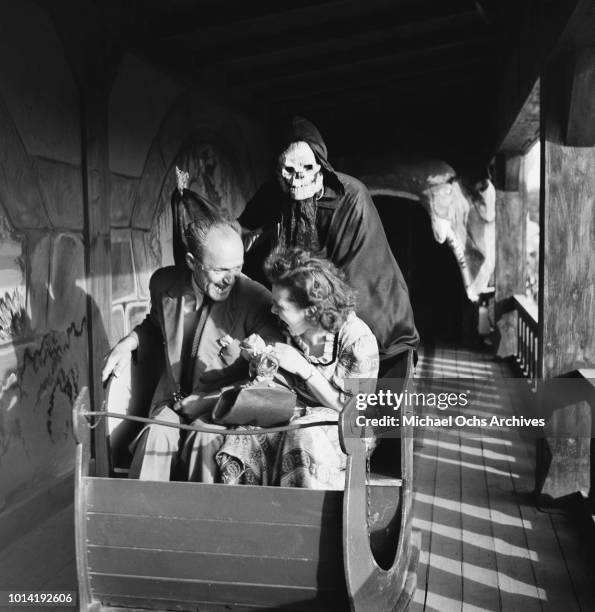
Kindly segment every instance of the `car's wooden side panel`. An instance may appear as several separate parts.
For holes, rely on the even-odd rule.
[[[343,506],[343,545],[345,574],[351,611],[389,612],[406,609],[415,588],[416,552],[412,544],[412,472],[413,438],[411,427],[400,426],[400,444],[391,447],[400,451],[400,457],[394,456],[394,465],[400,466],[400,487],[394,487],[394,492],[398,492],[394,504],[389,507],[393,514],[393,525],[397,519],[400,523],[399,530],[389,529],[390,539],[386,544],[392,558],[384,565],[380,565],[380,560],[372,547],[374,525],[372,519],[373,512],[372,499],[380,497],[372,492],[374,488],[385,486],[382,482],[375,482],[366,458],[367,454],[363,428],[356,425],[354,404],[349,404],[341,414],[340,427],[342,443],[347,456],[345,494]],[[405,391],[412,375],[413,365],[413,350],[406,354],[405,374],[397,391]],[[400,416],[412,413],[409,407],[401,410]]]
[[[138,608],[191,610],[200,604],[235,604],[256,608],[273,606],[285,609],[341,609],[340,602],[346,607],[346,591],[341,563],[341,510],[343,493],[339,491],[318,491],[268,487],[233,486],[174,482],[152,482],[86,477],[82,484],[86,501],[86,553],[90,599],[104,606],[128,606],[136,600]]]
[[[415,585],[415,550],[411,543],[411,436],[390,447],[389,475],[367,474],[365,445],[355,436],[344,443],[349,454],[345,492],[178,482],[151,482],[95,476],[89,450],[89,428],[82,412],[88,409],[88,395],[82,395],[73,416],[79,445],[77,450],[76,519],[77,557],[82,611],[95,612],[121,609],[198,611],[275,609],[280,610],[333,610],[380,611],[405,608]],[[389,552],[379,566],[377,550]]]

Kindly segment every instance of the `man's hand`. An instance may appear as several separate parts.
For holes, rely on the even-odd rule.
[[[295,374],[303,378],[305,378],[310,370],[310,364],[298,350],[287,344],[283,343],[274,343],[274,354],[279,362],[279,367],[290,373]]]
[[[176,403],[174,410],[179,414],[185,417],[188,421],[192,421],[212,411],[220,393],[219,391],[206,394],[191,394]]]
[[[131,354],[138,346],[137,336],[132,334],[122,339],[112,350],[106,357],[102,373],[102,383],[106,382],[111,374],[118,377],[124,368],[127,366],[131,359]]]

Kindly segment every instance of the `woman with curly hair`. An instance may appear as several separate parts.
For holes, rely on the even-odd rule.
[[[378,373],[378,344],[370,329],[355,313],[355,296],[342,274],[331,262],[301,249],[274,252],[265,263],[265,271],[272,286],[273,304],[272,308],[286,334],[286,342],[273,345],[280,369],[294,380],[294,389],[298,395],[298,406],[292,423],[338,420],[339,413],[353,394],[362,390],[371,391]],[[342,489],[344,485],[345,456],[340,449],[337,426],[321,426],[295,430],[280,434],[264,434],[260,436],[228,436],[216,457],[223,481],[229,483],[262,484],[323,489]],[[357,389],[354,379],[362,379]]]

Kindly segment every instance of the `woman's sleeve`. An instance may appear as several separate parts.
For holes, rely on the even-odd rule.
[[[374,390],[378,374],[379,362],[378,346],[375,338],[370,332],[360,336],[343,346],[338,356],[338,363],[330,383],[339,390],[341,397],[341,403],[346,403],[350,397],[359,392],[369,393]]]

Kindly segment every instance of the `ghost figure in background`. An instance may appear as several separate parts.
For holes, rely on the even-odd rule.
[[[434,237],[439,244],[446,243],[454,254],[460,269],[467,296],[473,302],[478,302],[481,293],[486,292],[495,268],[495,190],[493,184],[487,179],[470,184],[466,184],[458,179],[453,172],[448,174],[427,175],[426,184],[419,192],[420,201],[430,216]]]
[[[348,169],[358,173],[373,195],[385,195],[402,197],[419,201],[430,217],[433,234],[436,242],[447,244],[456,258],[467,296],[471,302],[478,302],[481,294],[490,291],[489,287],[495,268],[495,189],[489,178],[471,183],[460,180],[451,166],[443,161],[417,155],[392,153],[378,156],[371,155],[351,157],[343,161]]]
[[[294,200],[300,201],[312,198],[323,190],[323,176],[321,170],[321,165],[317,163],[314,153],[308,143],[299,141],[291,144],[280,154],[277,172],[279,183],[283,192],[287,194]]]

